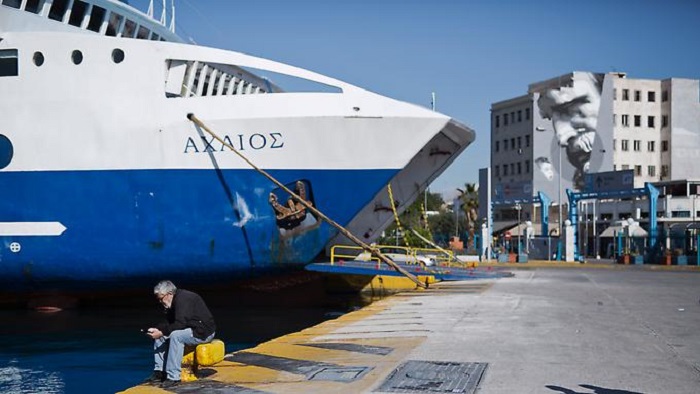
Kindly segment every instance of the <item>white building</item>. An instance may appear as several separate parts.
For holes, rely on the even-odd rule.
[[[540,82],[529,84],[527,94],[491,104],[491,167],[492,197],[496,203],[493,214],[494,232],[512,223],[518,217],[512,201],[529,201],[541,191],[552,200],[553,208],[550,212],[550,231],[556,234],[559,227],[559,202],[567,204],[566,189],[583,190],[586,174],[627,169],[634,171],[634,187],[641,188],[647,182],[666,182],[674,180],[700,179],[700,100],[700,81],[676,78],[657,80],[628,78],[624,73],[597,74],[586,72],[575,72]],[[609,210],[602,201],[597,205],[596,220],[614,220],[635,216],[637,202],[612,203]],[[522,207],[522,220],[539,221],[537,205],[527,204]],[[659,217],[671,219],[673,208],[667,197],[663,196],[659,202]],[[696,194],[694,182],[690,182],[685,198]],[[694,220],[698,214],[694,208],[688,220]],[[566,219],[566,204],[561,219]]]

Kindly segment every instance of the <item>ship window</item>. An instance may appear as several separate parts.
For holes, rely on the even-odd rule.
[[[40,52],[35,52],[33,57],[33,61],[36,66],[39,67],[43,65],[45,60],[45,59],[42,53]]]
[[[73,26],[80,27],[84,18],[88,5],[84,2],[80,0],[75,0],[73,5],[68,23]]]
[[[106,14],[106,9],[93,5],[92,10],[90,15],[90,19],[88,24],[87,29],[95,32],[99,32],[100,30]]]
[[[82,63],[83,59],[83,55],[81,51],[77,50],[74,50],[72,53],[71,58],[74,64],[78,65]]]
[[[21,0],[3,0],[2,3],[2,4],[10,7],[19,9],[21,5]]]
[[[67,9],[68,4],[68,0],[54,0],[51,6],[49,13],[49,18],[58,21],[62,21]]]
[[[112,12],[110,15],[105,35],[109,36],[116,37],[119,28],[122,22],[123,18],[124,17],[116,13]]]
[[[140,39],[148,39],[150,35],[150,30],[145,27],[141,26],[140,26],[138,30],[137,38]]]
[[[0,77],[11,76],[18,76],[18,51],[15,49],[10,49],[8,50],[0,50]]]
[[[112,60],[115,61],[113,62],[118,64],[120,63],[124,60],[125,56],[124,51],[120,49],[117,48],[112,51]]]
[[[136,23],[128,19],[127,19],[124,26],[122,34],[122,37],[129,38],[133,38],[136,31]]]
[[[151,40],[156,41],[157,41],[161,38],[160,37],[158,34],[154,33],[153,33],[151,37]]]
[[[41,11],[40,3],[43,1],[39,0],[27,0],[25,8],[25,11],[37,14]]]

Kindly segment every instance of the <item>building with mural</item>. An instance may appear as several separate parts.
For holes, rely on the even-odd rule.
[[[531,201],[540,191],[551,199],[550,233],[557,234],[560,220],[566,220],[566,190],[583,191],[586,174],[632,169],[634,187],[641,188],[646,182],[663,183],[687,179],[688,188],[695,187],[694,179],[700,179],[700,166],[694,164],[700,159],[700,81],[677,78],[658,80],[628,78],[625,73],[595,73],[578,71],[528,85],[526,94],[491,104],[491,192],[494,203],[493,219],[495,232],[506,226],[519,216],[524,220],[538,221],[538,204],[524,204],[516,211],[512,205],[498,203],[505,201]],[[596,204],[599,209],[596,215],[600,219],[603,210],[611,220],[624,219],[623,214]],[[694,195],[697,191],[688,189],[687,195]],[[692,212],[691,219],[695,220],[697,212]],[[666,209],[661,203],[658,209]]]

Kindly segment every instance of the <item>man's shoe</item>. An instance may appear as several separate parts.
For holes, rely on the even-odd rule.
[[[160,387],[163,388],[168,389],[166,388],[171,388],[175,387],[179,385],[181,381],[179,380],[173,380],[168,379],[164,380]]]
[[[165,380],[166,376],[163,371],[153,371],[152,375],[151,375],[142,383],[147,384],[159,384]]]

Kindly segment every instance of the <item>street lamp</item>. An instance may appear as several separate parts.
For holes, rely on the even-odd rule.
[[[521,215],[520,215],[522,207],[519,202],[515,204],[515,209],[517,210],[518,214],[518,255],[522,254],[521,253],[521,231],[520,227],[521,221]]]

